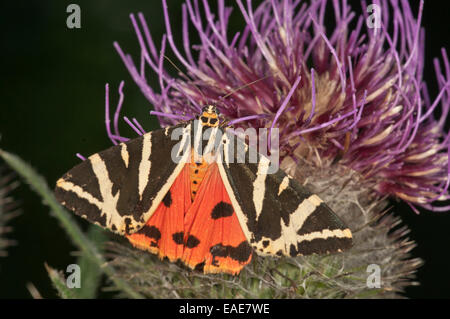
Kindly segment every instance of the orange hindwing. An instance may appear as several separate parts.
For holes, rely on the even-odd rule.
[[[143,228],[136,233],[126,236],[135,247],[146,250],[157,255],[161,258],[167,257],[171,261],[179,260],[191,268],[201,270],[205,273],[218,273],[222,272],[236,274],[251,261],[252,250],[244,235],[222,180],[216,163],[205,166],[194,163],[187,163],[176,179],[170,190],[155,212]],[[198,177],[192,175],[199,167],[201,173]],[[194,197],[191,189],[195,189]]]
[[[161,259],[166,257],[171,261],[175,261],[182,258],[184,247],[183,243],[184,225],[184,216],[186,211],[190,208],[191,204],[189,169],[185,167],[180,173],[156,210],[144,227],[137,232],[126,236],[131,243],[136,247],[158,255]]]

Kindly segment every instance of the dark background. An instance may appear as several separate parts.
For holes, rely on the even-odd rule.
[[[152,107],[136,87],[112,45],[113,41],[118,41],[125,52],[131,53],[136,60],[139,52],[137,40],[129,18],[129,13],[143,12],[156,43],[160,43],[164,28],[161,2],[146,0],[132,1],[78,0],[81,10],[81,29],[67,29],[66,24],[68,1],[2,1],[0,7],[1,52],[0,103],[0,148],[16,153],[33,165],[47,180],[51,186],[68,169],[80,161],[73,155],[78,152],[88,155],[111,146],[106,134],[104,123],[104,87],[106,82],[110,83],[110,93],[111,105],[115,105],[118,98],[117,89],[120,81],[125,80],[125,98],[123,115],[137,118],[147,131],[159,127],[156,119],[148,114]],[[18,245],[9,249],[10,257],[0,259],[0,298],[31,298],[25,285],[31,281],[45,298],[56,298],[44,267],[44,262],[58,269],[63,269],[75,259],[69,253],[75,249],[70,243],[67,236],[55,219],[50,217],[49,210],[27,186],[22,184],[13,194],[20,200],[23,213],[11,223],[15,230],[8,236],[18,240]],[[425,212],[415,215],[406,204],[395,204],[395,211],[411,229],[410,237],[419,244],[413,251],[414,256],[424,258],[425,264],[417,274],[422,286],[407,288],[406,296],[414,298],[450,298],[450,277],[449,238],[450,214]],[[435,1],[426,1],[422,26],[426,27],[426,60],[424,77],[428,82],[431,97],[435,97],[438,92],[431,58],[439,56],[441,47],[450,48],[448,20],[449,6],[447,2]],[[181,1],[168,1],[176,43],[181,37]],[[243,18],[232,0],[226,3],[235,7],[231,27],[232,32],[243,28]],[[156,77],[150,77],[150,87],[159,88]],[[123,124],[122,133],[129,136],[135,135]],[[410,1],[412,7],[417,13],[418,1]],[[360,6],[358,1],[351,7],[359,13]],[[86,221],[77,219],[79,223],[86,227]]]

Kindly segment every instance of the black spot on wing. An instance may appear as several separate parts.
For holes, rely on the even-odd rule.
[[[303,235],[314,232],[320,232],[326,229],[332,230],[339,229],[345,229],[346,227],[340,219],[332,212],[330,208],[323,203],[321,203],[307,218],[300,229],[297,232],[298,235]]]
[[[289,251],[289,255],[292,257],[294,257],[298,254],[297,249],[294,244],[291,244],[290,247]]]
[[[130,234],[130,230],[131,231],[133,230],[131,226],[132,224],[132,222],[131,218],[127,217],[124,219],[125,225],[125,232],[126,234]]]
[[[163,203],[166,207],[170,207],[172,203],[172,198],[170,190],[169,190],[165,196],[164,197],[162,201]]]
[[[172,238],[175,243],[179,245],[183,245],[184,243],[184,233],[182,232],[177,232],[172,235]]]
[[[216,246],[211,247],[210,252],[213,258],[218,257],[229,257],[237,261],[242,263],[247,261],[251,255],[252,249],[246,240],[244,241],[236,247],[229,245],[225,246],[221,244],[214,245]]]
[[[161,238],[161,233],[159,229],[156,226],[152,225],[150,226],[146,225],[140,229],[139,232],[139,233],[144,235],[157,241]]]
[[[305,240],[298,243],[297,248],[297,252],[303,255],[332,253],[337,252],[340,250],[345,250],[351,248],[352,244],[352,238],[346,238],[330,237],[325,239],[321,238],[314,239],[310,241]]]
[[[231,204],[221,201],[214,207],[211,214],[211,218],[213,219],[217,219],[225,217],[228,217],[233,215],[234,210]]]
[[[268,240],[264,240],[263,239],[262,244],[265,249],[269,244],[271,242]]]
[[[186,241],[186,247],[189,248],[194,248],[198,246],[200,242],[200,240],[196,237],[190,234]]]
[[[203,272],[205,264],[205,261],[202,262],[197,264],[194,269],[198,271],[199,271]]]

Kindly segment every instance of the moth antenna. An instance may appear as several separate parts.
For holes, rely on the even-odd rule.
[[[228,125],[230,121],[226,119],[223,119],[225,120],[221,122],[220,126],[221,128],[228,127],[226,128],[231,127],[233,126],[228,126]]]
[[[268,78],[276,74],[277,73],[273,74],[267,75],[263,77],[248,83],[237,88],[233,90],[221,98],[223,98],[224,99],[237,92],[238,91],[250,86],[258,82]]]
[[[172,60],[168,57],[165,55],[164,54],[164,58],[168,60],[168,61],[176,70],[187,78],[189,78]],[[206,103],[207,100],[206,97],[197,85],[192,82],[192,86],[193,84],[194,86],[201,95],[203,99]]]

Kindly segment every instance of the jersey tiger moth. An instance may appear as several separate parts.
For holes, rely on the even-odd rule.
[[[95,154],[73,168],[57,181],[55,192],[57,199],[66,207],[87,220],[126,237],[134,246],[175,262],[180,261],[189,267],[208,273],[222,273],[238,274],[251,260],[253,252],[265,256],[291,256],[340,252],[352,246],[352,235],[350,230],[317,195],[310,193],[297,181],[280,169],[276,173],[268,174],[269,159],[258,153],[256,163],[235,161],[238,152],[230,147],[234,143],[244,143],[246,159],[253,149],[223,127],[216,107],[208,104],[197,119],[173,126],[153,131]],[[199,142],[196,132],[199,126],[202,132],[209,128],[211,132],[209,140]],[[174,130],[183,130],[181,140],[171,139]],[[200,157],[197,148],[200,144],[203,150],[215,150]],[[216,142],[219,135],[221,148],[207,148]],[[174,149],[181,160],[173,161]],[[195,147],[190,148],[191,139]]]

